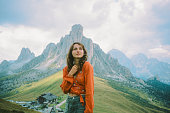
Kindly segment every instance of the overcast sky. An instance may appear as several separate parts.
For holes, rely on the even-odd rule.
[[[129,57],[138,53],[143,53],[150,57],[161,59],[170,59],[170,4],[170,0],[0,0],[0,62],[3,60],[16,60],[19,55],[21,50],[23,47],[28,48],[37,56],[41,54],[47,45],[51,42],[57,44],[62,36],[69,34],[71,27],[75,24],[82,24],[84,31],[83,33],[86,38],[91,38],[93,42],[99,44],[102,50],[106,53],[112,49],[117,49],[125,53]]]

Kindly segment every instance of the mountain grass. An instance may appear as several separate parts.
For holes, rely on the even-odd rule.
[[[122,86],[114,81],[105,80],[97,77],[94,77],[94,82],[95,86],[94,93],[94,103],[95,101],[94,113],[159,113],[170,112],[170,109],[161,107],[158,105],[154,103],[148,101],[147,96],[147,95],[137,90],[128,87]],[[44,93],[48,92],[52,93],[57,96],[61,96],[65,97],[61,100],[64,100],[67,96],[63,94],[61,90],[60,85],[62,81],[62,71],[59,72],[54,74],[50,76],[39,81],[24,85],[21,87],[16,89],[9,93],[13,94],[14,95],[4,98],[8,100],[26,101],[30,101],[34,100],[39,96]],[[62,108],[66,107],[64,103],[61,107]]]
[[[28,84],[26,84],[10,92],[10,94],[12,93],[13,95],[9,97],[7,97],[4,99],[10,100],[25,101],[29,101],[34,100],[39,96],[44,93],[48,93],[49,92],[54,94],[58,96],[62,95],[61,88],[58,86],[61,84],[62,80],[62,73],[61,71],[48,77],[38,81],[39,82],[35,82]]]
[[[161,108],[159,110],[157,109],[156,108],[160,108],[158,106],[152,105],[156,107],[155,108],[154,110],[154,107],[148,107],[150,104],[148,103],[144,103],[140,100],[136,100],[136,98],[128,98],[132,96],[131,95],[122,91],[118,90],[118,88],[116,89],[113,88],[107,80],[104,80],[100,78],[95,77],[95,93],[94,97],[95,103],[94,111],[97,113],[148,113],[153,113],[157,112],[161,113],[161,112],[163,113],[168,110],[164,109],[166,110],[160,110]],[[140,95],[144,96],[144,94],[140,93]],[[118,84],[115,86],[121,87]],[[130,90],[133,90],[129,88],[127,88]],[[134,95],[135,93],[136,95],[135,91],[134,89]],[[148,106],[146,105],[143,104],[148,104]]]
[[[2,99],[0,99],[0,113],[41,113],[30,109],[29,109],[22,107],[21,106],[14,103],[9,102]]]

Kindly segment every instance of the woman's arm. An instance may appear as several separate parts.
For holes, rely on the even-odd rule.
[[[93,73],[93,69],[92,65],[88,62],[86,63],[85,72],[85,86],[86,94],[85,98],[86,104],[84,113],[93,113],[94,101],[93,97],[94,95],[94,80]]]
[[[67,67],[67,65],[63,70],[63,81],[61,85],[60,86],[63,91],[65,94],[69,93],[69,91],[71,88],[73,84],[73,79],[74,79],[73,75],[78,71],[78,68],[75,64],[69,72],[68,74]]]
[[[73,84],[73,76],[70,76],[67,70],[67,68],[66,66],[63,70],[63,81],[61,85],[60,86],[62,90],[65,94],[69,93],[69,91]]]

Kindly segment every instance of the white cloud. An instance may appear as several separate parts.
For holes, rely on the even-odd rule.
[[[43,49],[45,49],[46,45],[50,43],[50,42],[57,43],[59,40],[56,38],[57,34],[55,34],[52,32],[30,27],[22,26],[23,25],[17,26],[12,26],[9,25],[5,26],[0,26],[1,31],[0,36],[0,47],[1,51],[0,55],[1,61],[4,60],[15,60],[19,56],[20,52],[23,47],[29,48],[31,51],[35,53],[35,55],[40,55],[38,54],[42,53]]]
[[[157,48],[155,48],[149,49],[149,51],[152,58],[153,56],[158,58],[162,58],[162,56],[165,57],[169,57],[170,59],[170,46],[161,46]]]
[[[163,54],[168,53],[169,55],[168,50],[166,50],[162,48],[153,48],[155,49],[150,49],[150,52],[155,54],[159,54],[159,53]]]
[[[125,1],[121,0],[120,2],[113,2],[108,4],[108,7],[110,7],[109,11],[110,11],[106,21],[99,28],[95,29],[91,29],[90,33],[88,34],[93,34],[94,41],[96,41],[102,48],[105,52],[106,52],[114,48],[121,50],[127,54],[129,56],[133,55],[139,52],[144,52],[146,53],[148,49],[155,47],[155,46],[160,44],[157,36],[157,32],[152,29],[153,27],[154,29],[155,24],[159,24],[159,20],[157,20],[152,13],[151,9],[146,4],[146,3],[140,0],[135,1],[131,0],[127,0]]]
[[[150,1],[149,3],[143,0],[136,0],[138,1],[130,0],[121,0],[120,2],[109,4],[112,6],[110,10],[111,11],[109,16],[106,22],[101,26],[103,27],[96,29],[97,33],[94,37],[100,44],[102,48],[106,52],[114,48],[118,49],[122,51],[127,54],[130,58],[133,55],[141,52],[146,54],[150,56],[149,51],[151,48],[155,48],[161,45],[160,36],[159,38],[160,34],[161,33],[157,32],[156,27],[162,23],[161,19],[155,16],[155,13],[152,8],[153,5],[161,3],[161,1]],[[95,31],[91,31],[94,32],[96,32]]]

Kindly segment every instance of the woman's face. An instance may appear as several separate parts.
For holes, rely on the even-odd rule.
[[[73,57],[75,58],[79,58],[83,57],[84,53],[83,47],[82,46],[78,44],[74,44],[72,52]]]

